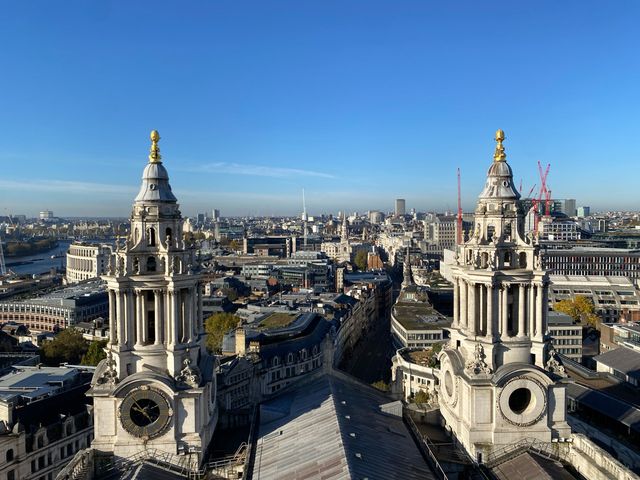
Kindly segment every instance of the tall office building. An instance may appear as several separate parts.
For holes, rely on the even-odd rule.
[[[450,332],[450,341],[440,355],[442,379],[439,386],[441,412],[448,427],[471,456],[481,461],[498,449],[526,438],[548,443],[569,436],[571,432],[566,420],[566,387],[560,380],[563,370],[545,337],[547,326],[548,273],[540,267],[539,250],[531,237],[525,237],[523,213],[518,204],[520,196],[515,187],[511,168],[507,163],[503,145],[504,133],[499,129],[496,133],[497,146],[484,189],[480,194],[475,212],[475,229],[469,240],[457,247],[456,264],[452,268],[454,288],[454,317]]]
[[[581,207],[577,207],[577,217],[582,218],[584,218],[590,216],[590,207],[588,206],[579,206]]]
[[[144,170],[141,188],[134,202],[131,220],[131,232],[124,245],[117,249],[112,258],[110,272],[104,276],[109,292],[110,316],[110,338],[106,348],[108,357],[97,366],[90,392],[94,402],[95,450],[118,457],[129,457],[151,451],[164,454],[166,462],[196,468],[202,463],[217,421],[215,371],[215,358],[208,354],[204,344],[205,336],[202,321],[201,275],[197,272],[196,249],[183,239],[183,219],[170,185],[167,171],[162,164],[158,146],[159,134],[154,130],[151,135],[152,145],[148,164]]]
[[[572,217],[576,216],[577,211],[576,210],[576,200],[574,199],[564,199],[562,202],[562,213],[570,217]]]
[[[396,199],[395,202],[395,216],[400,216],[405,215],[406,211],[406,204],[405,199]]]

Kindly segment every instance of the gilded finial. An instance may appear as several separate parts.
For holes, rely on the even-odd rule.
[[[151,138],[152,144],[150,150],[149,159],[150,163],[161,163],[161,158],[160,151],[158,145],[160,138],[159,134],[157,130],[153,130],[150,135],[150,140]]]
[[[495,138],[497,144],[494,155],[494,161],[498,162],[501,161],[505,161],[506,157],[505,149],[502,143],[505,138],[504,132],[501,128],[496,131]]]

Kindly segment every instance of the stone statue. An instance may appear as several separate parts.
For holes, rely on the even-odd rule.
[[[106,360],[105,361],[105,366],[106,368],[98,380],[98,383],[103,384],[109,384],[116,385],[119,381],[116,370],[115,371],[116,363],[113,358],[112,352],[108,351]]]
[[[567,375],[564,367],[554,347],[551,344],[548,353],[548,360],[545,365],[545,369],[551,373],[553,373],[562,377],[566,377]]]
[[[484,360],[485,356],[483,346],[479,343],[477,343],[474,350],[473,359],[468,362],[465,369],[470,373],[475,375],[484,374],[491,374],[492,372],[491,368],[488,366]]]
[[[191,366],[191,360],[187,357],[183,362],[184,366],[180,373],[176,379],[179,382],[194,388],[198,387],[200,384],[202,379],[200,371],[197,366]]]

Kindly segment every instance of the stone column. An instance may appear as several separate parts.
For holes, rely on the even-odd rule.
[[[116,293],[112,290],[108,290],[109,306],[109,343],[113,345],[117,343],[117,328],[116,324],[117,320]]]
[[[543,311],[543,289],[542,285],[536,285],[536,308],[535,331],[535,338],[541,341],[543,332],[542,333]]]
[[[487,286],[487,301],[486,324],[486,336],[492,339],[494,334],[494,303],[495,289],[492,283]]]
[[[143,329],[142,325],[143,317],[142,309],[143,311],[142,300],[142,295],[141,291],[137,290],[135,292],[135,301],[136,313],[135,320],[135,345],[143,345]]]
[[[459,303],[460,301],[460,293],[459,280],[457,277],[454,281],[454,313],[453,317],[452,328],[458,328],[460,313]]]
[[[528,309],[527,330],[528,336],[533,339],[535,328],[535,310],[536,306],[535,285],[531,283],[528,287]]]
[[[173,300],[173,309],[172,340],[174,345],[175,345],[181,342],[181,338],[180,325],[182,321],[181,314],[182,314],[180,306],[180,291],[174,291]]]
[[[135,297],[134,293],[132,289],[128,289],[126,294],[127,310],[127,344],[133,347],[135,340],[136,318],[136,312]]]
[[[459,324],[462,329],[466,329],[467,325],[467,282],[463,279],[459,279],[460,283],[460,315]]]
[[[477,334],[480,335],[486,334],[486,286],[483,284],[478,284],[477,286],[479,294],[478,299],[478,306],[479,310],[478,315],[478,321]]]
[[[142,319],[142,343],[145,345],[149,343],[149,327],[148,316],[147,295],[147,291],[142,291],[141,294]]]
[[[165,311],[164,319],[164,341],[166,345],[171,344],[171,333],[172,311],[173,313],[172,304],[173,292],[169,289],[165,291],[164,300],[164,313]]]
[[[477,316],[476,293],[476,285],[470,282],[468,290],[469,307],[468,318],[468,327],[470,335],[475,335],[476,333]]]
[[[194,324],[194,311],[196,306],[194,302],[194,293],[192,289],[188,289],[185,299],[185,311],[187,320],[186,323],[186,330],[185,335],[186,341],[190,343],[193,338]]]
[[[117,338],[117,342],[120,347],[126,342],[125,321],[125,303],[124,294],[122,291],[118,291],[115,298],[116,300],[116,320],[118,333]]]
[[[157,345],[161,344],[163,335],[161,318],[163,318],[162,313],[162,290],[156,289],[154,292],[154,311],[155,337],[154,344]]]
[[[517,334],[520,338],[525,336],[525,312],[526,304],[525,287],[523,283],[519,284],[518,295],[518,329]]]
[[[501,293],[502,297],[501,297],[500,320],[500,333],[502,338],[508,337],[508,293],[509,285],[505,283],[502,284]]]

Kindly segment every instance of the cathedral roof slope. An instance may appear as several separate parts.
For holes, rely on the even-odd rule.
[[[253,479],[314,478],[337,479],[365,478],[404,479],[434,479],[435,475],[429,469],[401,418],[381,412],[380,406],[389,402],[387,397],[368,387],[363,387],[331,375],[323,375],[308,383],[300,384],[295,390],[286,392],[274,399],[263,404],[253,469]]]
[[[528,452],[524,452],[519,455],[491,469],[492,473],[500,480],[510,480],[514,479],[523,480],[573,480],[581,478],[570,473],[561,463],[541,457],[534,453]]]

